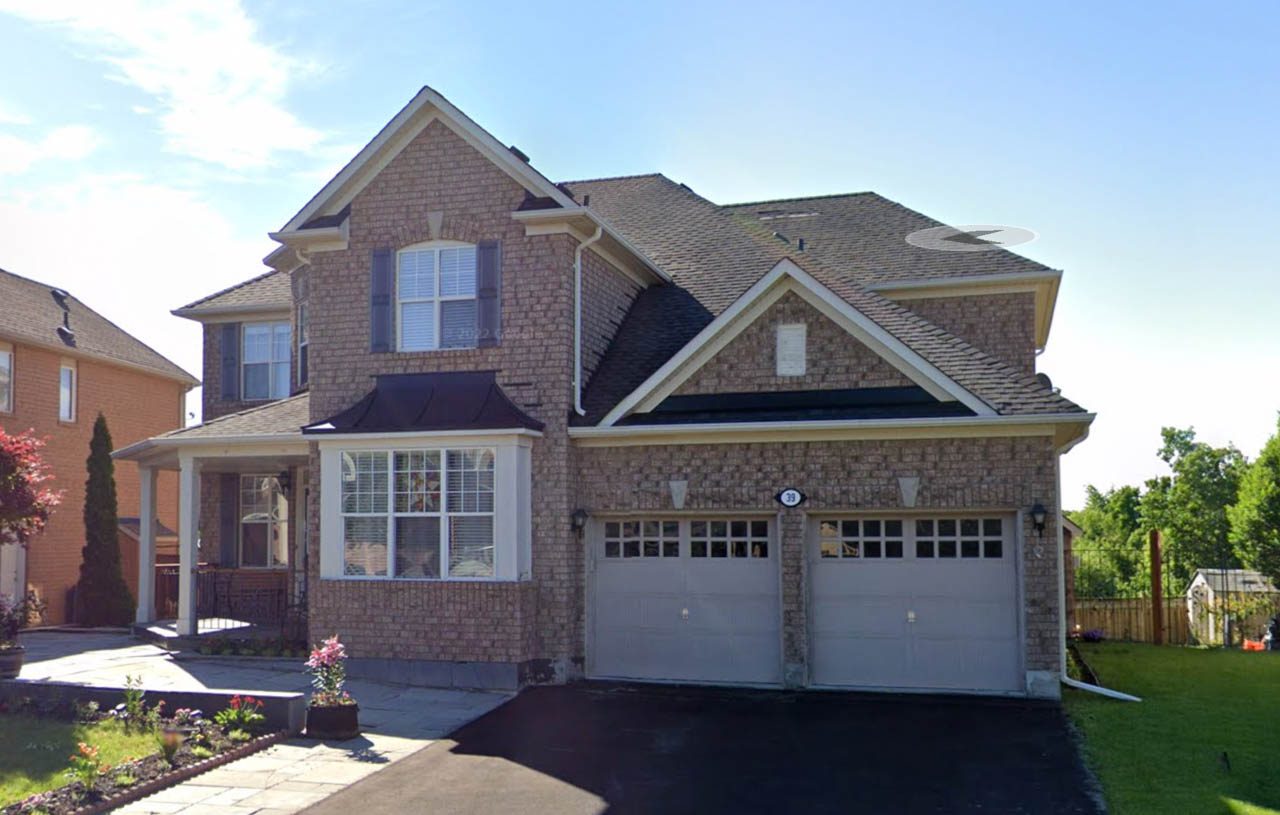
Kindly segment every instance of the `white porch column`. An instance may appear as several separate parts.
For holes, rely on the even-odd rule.
[[[181,636],[192,636],[196,634],[198,625],[196,595],[196,576],[198,565],[197,541],[199,521],[200,495],[200,461],[190,454],[180,452],[179,459],[180,468],[179,513],[179,558],[177,634]]]
[[[142,625],[155,620],[156,544],[156,517],[157,471],[152,467],[139,466],[140,490],[138,558],[138,586],[136,622]]]

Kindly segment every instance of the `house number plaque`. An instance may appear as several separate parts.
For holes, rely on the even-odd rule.
[[[785,507],[790,508],[796,507],[803,503],[807,497],[804,493],[795,488],[785,488],[776,494],[775,499]]]

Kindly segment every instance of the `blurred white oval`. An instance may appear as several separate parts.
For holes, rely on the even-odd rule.
[[[1004,225],[963,225],[959,226],[941,226],[917,231],[905,236],[909,244],[922,248],[940,251],[959,252],[977,252],[1001,249],[1034,241],[1038,236],[1035,232],[1023,228]]]

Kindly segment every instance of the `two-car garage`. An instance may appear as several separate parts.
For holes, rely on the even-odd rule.
[[[979,515],[826,515],[809,519],[802,552],[783,551],[774,515],[699,517],[606,518],[593,525],[588,562],[590,571],[588,672],[591,677],[777,686],[783,679],[783,574],[806,575],[806,614],[787,617],[807,626],[808,683],[815,686],[1008,693],[1022,691],[1018,571],[1012,515],[990,513]],[[805,558],[805,568],[783,569],[783,557]]]

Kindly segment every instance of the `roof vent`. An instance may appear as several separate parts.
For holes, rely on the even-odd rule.
[[[775,231],[771,234],[774,238],[779,240],[784,243],[790,244],[790,239],[778,231]]]
[[[798,238],[797,243],[797,247],[800,252],[805,251],[806,243],[804,238]]]
[[[68,306],[67,299],[70,294],[66,291],[58,288],[54,288],[49,291],[55,301],[62,309],[67,310]]]
[[[589,207],[590,203],[590,194],[584,194],[582,202],[582,206]]]
[[[523,162],[527,164],[530,163],[530,157],[514,145],[510,145],[508,148],[513,154]]]
[[[1054,387],[1052,381],[1048,375],[1044,373],[1037,373],[1035,376],[1037,382],[1047,389],[1056,394],[1060,393],[1060,390]]]
[[[57,334],[66,345],[74,347],[76,343],[75,334],[67,325],[61,325],[56,328]]]

